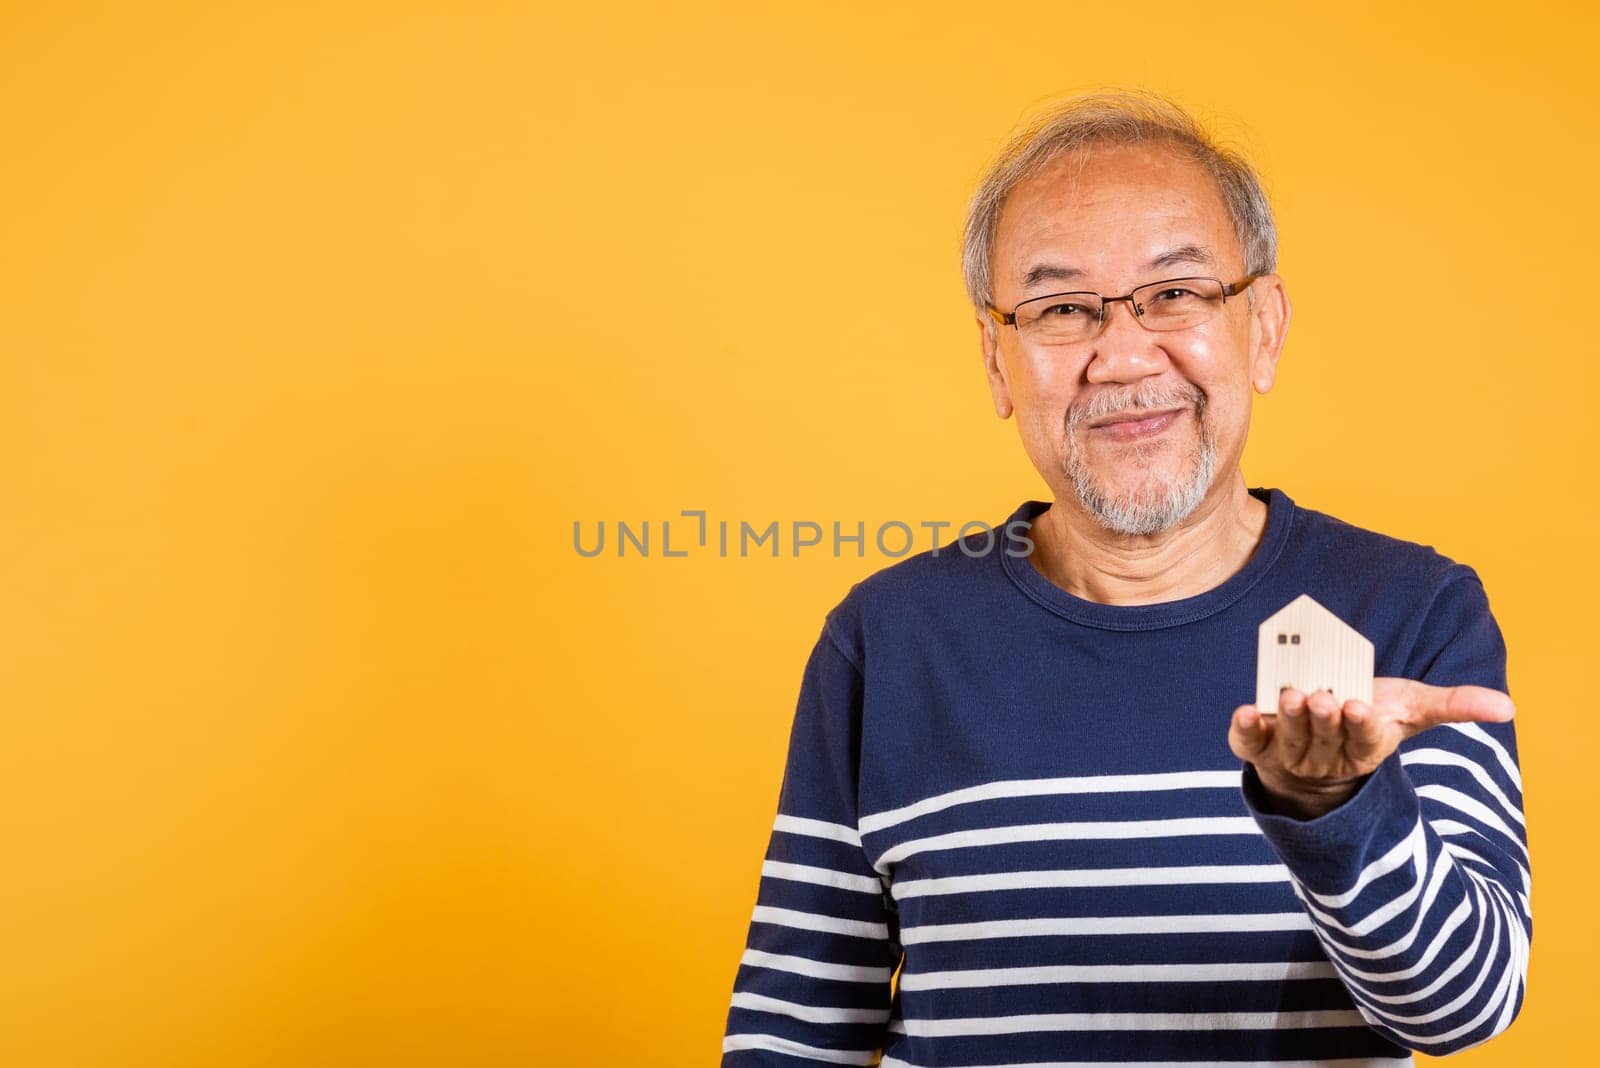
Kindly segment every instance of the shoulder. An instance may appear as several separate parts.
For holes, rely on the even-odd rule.
[[[1007,582],[998,556],[1004,552],[1025,553],[1032,545],[1025,542],[1026,530],[1008,529],[1009,521],[981,529],[974,523],[970,533],[883,567],[854,583],[827,614],[825,632],[860,669],[870,649],[917,642],[917,638],[967,630],[1003,598]]]
[[[1364,527],[1322,511],[1297,505],[1295,515],[1297,560],[1306,565],[1349,579],[1381,584],[1410,595],[1436,594],[1452,584],[1466,580],[1479,582],[1475,569],[1442,553],[1435,545],[1410,540]]]
[[[1319,511],[1297,506],[1295,535],[1289,555],[1296,581],[1374,641],[1379,661],[1377,673],[1427,679],[1447,666],[1448,657],[1466,651],[1503,665],[1503,643],[1482,581],[1474,566],[1448,556],[1433,545],[1375,531]]]

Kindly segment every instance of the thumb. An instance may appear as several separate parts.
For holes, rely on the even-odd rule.
[[[1438,724],[1466,722],[1506,722],[1515,716],[1515,706],[1508,694],[1492,688],[1476,685],[1436,686],[1411,680],[1401,697],[1408,710],[1406,721],[1411,734]]]

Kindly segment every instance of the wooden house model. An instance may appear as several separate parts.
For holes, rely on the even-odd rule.
[[[1375,653],[1371,641],[1308,595],[1303,593],[1261,623],[1258,630],[1257,709],[1276,714],[1280,689],[1291,686],[1308,694],[1326,688],[1340,703],[1353,698],[1371,704]]]

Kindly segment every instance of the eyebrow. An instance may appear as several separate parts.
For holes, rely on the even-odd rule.
[[[1214,255],[1208,247],[1196,244],[1186,244],[1166,251],[1149,261],[1143,269],[1147,271],[1185,263],[1214,267],[1216,262]],[[1029,268],[1023,279],[1023,289],[1030,289],[1044,281],[1068,281],[1082,277],[1086,273],[1079,268],[1049,263],[1039,263]]]

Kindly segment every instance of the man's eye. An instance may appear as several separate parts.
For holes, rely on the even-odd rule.
[[[1075,304],[1057,304],[1046,307],[1040,314],[1044,317],[1067,317],[1084,313],[1085,307]]]
[[[1154,299],[1159,300],[1177,300],[1195,297],[1196,295],[1193,291],[1182,287],[1170,287],[1162,290],[1157,293]]]

